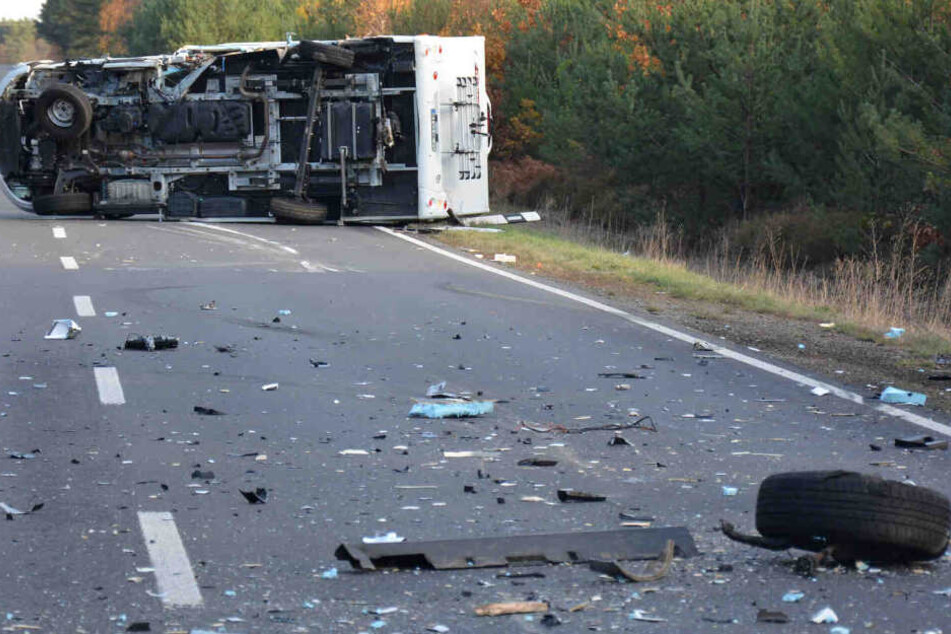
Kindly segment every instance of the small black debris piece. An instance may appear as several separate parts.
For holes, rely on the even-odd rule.
[[[213,471],[194,470],[191,475],[192,479],[209,481],[215,479],[215,475]]]
[[[608,531],[496,536],[482,538],[376,544],[342,544],[334,551],[337,559],[349,562],[355,569],[374,570],[378,567],[411,569],[424,568],[443,570],[537,564],[584,563],[592,561],[655,560],[666,547],[669,540],[673,541],[676,556],[686,558],[696,556],[698,552],[692,537],[685,527],[622,529]]]
[[[133,622],[126,628],[126,632],[151,632],[150,622]]]
[[[882,447],[879,445],[870,442],[869,446],[870,450],[875,452],[882,451]]]
[[[238,490],[250,504],[265,504],[267,501],[268,493],[266,489],[258,486],[254,491],[250,491]]]
[[[235,349],[230,345],[214,345],[216,350],[221,353],[233,353]]]
[[[928,379],[934,381],[951,381],[951,374],[943,373],[939,374],[928,375]]]
[[[461,334],[456,333],[452,338],[454,340],[460,340],[462,339]]]
[[[568,489],[559,489],[557,492],[558,499],[562,502],[602,502],[606,500],[606,496],[602,495]]]
[[[895,439],[894,444],[896,447],[905,448],[935,450],[939,449],[944,450],[948,450],[948,441],[936,439],[934,437],[923,435],[913,436]]]
[[[464,484],[464,493],[473,494],[475,494],[477,491],[475,486],[470,484],[466,484],[465,486]]]
[[[275,316],[272,320],[271,319],[272,323],[281,323],[281,321],[280,317]]]
[[[311,365],[316,368],[324,368],[329,367],[330,364],[328,362],[312,359],[308,359]]]
[[[207,416],[218,416],[226,414],[221,411],[217,410],[213,408],[201,406],[194,406],[193,411],[197,414]]]
[[[532,457],[524,459],[518,461],[517,465],[520,466],[548,467],[552,467],[558,464],[558,460],[540,457]]]
[[[124,349],[129,350],[154,351],[158,350],[173,349],[178,348],[180,338],[160,335],[144,335],[130,334],[127,338],[124,345]]]
[[[645,378],[644,376],[634,372],[602,372],[597,374],[600,378],[625,379],[641,379]]]
[[[39,449],[35,449],[30,452],[11,452],[9,456],[11,459],[22,460],[31,460],[36,458],[36,454],[42,453]]]
[[[553,613],[547,613],[541,618],[540,623],[544,626],[549,627],[553,627],[557,626],[562,625],[562,621]]]
[[[608,441],[608,446],[631,446],[630,442],[618,433]]]
[[[770,623],[783,624],[789,622],[789,618],[785,613],[777,611],[772,611],[764,609],[760,609],[757,615],[757,622],[764,623]]]

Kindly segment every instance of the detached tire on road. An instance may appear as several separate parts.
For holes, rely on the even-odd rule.
[[[355,55],[353,51],[339,46],[327,44],[310,40],[302,40],[299,45],[301,57],[326,64],[337,66],[344,69],[348,69],[353,66]]]
[[[34,116],[39,125],[55,139],[64,140],[70,140],[78,138],[89,129],[92,119],[93,111],[91,102],[88,96],[79,88],[70,84],[55,84],[40,94],[34,105]]]
[[[278,222],[292,224],[321,224],[325,222],[328,212],[326,205],[287,198],[273,198],[270,204],[270,211]]]
[[[951,506],[947,497],[933,490],[852,472],[840,471],[817,471],[775,474],[765,479],[760,487],[757,500],[756,527],[764,537],[788,540],[793,546],[807,550],[817,551],[833,545],[840,561],[851,559],[866,559],[876,561],[916,561],[936,559],[946,551],[951,533]]]
[[[34,213],[41,215],[53,215],[86,214],[91,213],[92,207],[92,202],[90,194],[86,193],[67,193],[63,194],[58,194],[39,196],[35,197],[32,204]]]

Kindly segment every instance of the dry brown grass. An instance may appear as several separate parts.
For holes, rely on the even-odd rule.
[[[708,276],[722,288],[731,288],[724,303],[735,305],[735,290],[762,299],[749,304],[776,307],[767,311],[785,316],[810,319],[827,315],[826,321],[836,321],[841,329],[863,335],[874,333],[879,337],[892,326],[906,328],[907,334],[899,344],[926,355],[951,348],[951,276],[938,274],[920,261],[920,250],[915,242],[916,227],[908,226],[885,244],[872,233],[869,238],[868,257],[842,257],[821,274],[804,269],[795,254],[775,235],[764,235],[756,252],[741,258],[725,234],[702,254],[687,250],[682,232],[673,227],[660,212],[653,224],[626,231],[621,218],[600,218],[593,207],[580,217],[569,218],[567,213],[551,204],[543,211],[544,222],[535,230],[575,243],[579,243]]]

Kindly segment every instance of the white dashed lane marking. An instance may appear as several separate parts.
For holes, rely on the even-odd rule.
[[[65,228],[57,226],[52,227],[52,231],[54,238],[59,239],[63,239],[67,238]]]
[[[101,403],[105,405],[120,405],[126,403],[116,367],[97,367],[93,369]]]
[[[65,270],[78,270],[79,267],[77,262],[74,257],[70,256],[64,256],[60,258],[62,265]]]
[[[564,298],[621,318],[629,322],[692,345],[699,339],[695,336],[634,315],[622,310],[577,294],[557,288],[446,250],[384,227],[375,227],[380,231],[425,249],[467,265]],[[951,435],[951,426],[933,420],[925,416],[906,411],[890,405],[878,403],[868,403],[861,395],[784,368],[740,352],[705,341],[700,341],[716,353],[744,364],[809,387],[821,387],[838,397],[856,404],[864,404],[880,412],[944,435]]]
[[[97,315],[90,296],[74,296],[73,299],[76,312],[79,317],[93,317]]]
[[[158,593],[165,607],[200,607],[203,602],[201,594],[196,582],[190,561],[171,513],[165,512],[139,512],[138,516],[143,536],[156,577]]]

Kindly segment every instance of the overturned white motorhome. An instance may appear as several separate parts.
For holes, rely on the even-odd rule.
[[[91,214],[108,218],[153,213],[168,219],[275,218],[289,222],[400,223],[488,214],[487,161],[490,146],[490,107],[485,88],[484,38],[476,37],[391,36],[327,42],[297,41],[188,46],[169,55],[24,63],[0,80],[0,188],[19,208],[39,214]]]

